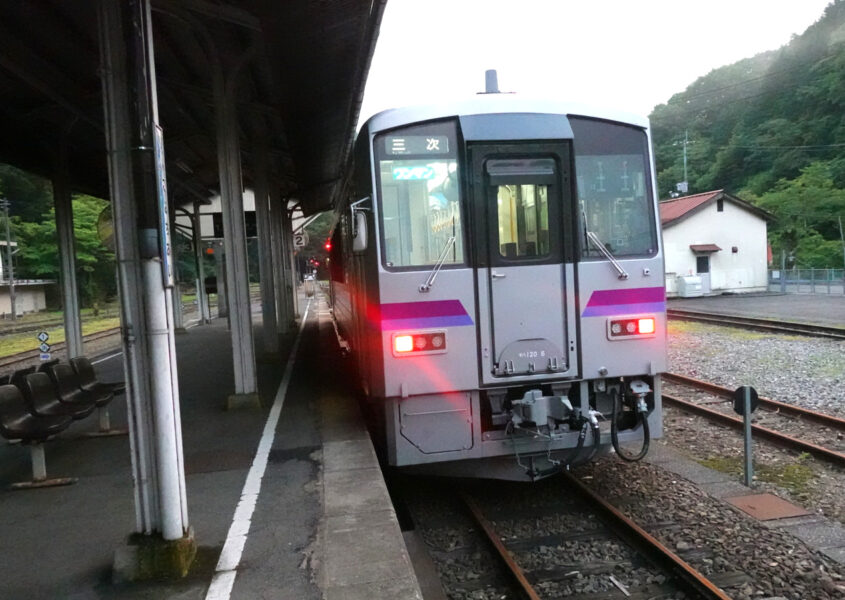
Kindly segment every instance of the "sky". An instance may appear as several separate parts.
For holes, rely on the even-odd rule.
[[[388,0],[366,87],[360,123],[376,112],[389,108],[467,98],[484,89],[484,70],[497,69],[500,90],[528,96],[588,103],[646,116],[656,107],[711,70],[764,51],[777,49],[818,20],[831,0]]]

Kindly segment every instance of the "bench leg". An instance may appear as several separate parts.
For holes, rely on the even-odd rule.
[[[10,489],[17,490],[61,486],[76,483],[77,478],[61,478],[47,479],[44,447],[42,443],[37,443],[30,446],[33,477],[31,481],[14,483],[10,485]]]
[[[108,406],[104,406],[97,409],[98,413],[99,427],[98,431],[85,433],[85,436],[90,437],[98,437],[124,435],[128,435],[128,429],[112,429],[110,423],[110,416],[108,410]]]

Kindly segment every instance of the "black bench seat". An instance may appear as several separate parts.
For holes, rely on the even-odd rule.
[[[19,440],[30,447],[33,477],[31,481],[15,483],[11,485],[11,489],[24,489],[62,485],[67,485],[75,482],[75,478],[61,478],[47,479],[43,442],[67,428],[73,420],[68,414],[60,414],[41,417],[34,415],[29,411],[21,391],[14,385],[8,384],[0,386],[0,435],[10,440]]]

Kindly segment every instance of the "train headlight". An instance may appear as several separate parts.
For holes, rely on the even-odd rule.
[[[447,345],[445,331],[427,331],[425,332],[399,333],[393,334],[391,343],[393,355],[397,357],[404,356],[413,356],[423,354],[430,354],[445,353]]]
[[[637,333],[642,334],[653,334],[655,331],[655,322],[654,318],[643,318],[637,320]]]
[[[414,343],[413,336],[409,335],[398,335],[394,337],[394,341],[393,345],[395,353],[405,353],[413,351],[414,347]]]
[[[637,316],[635,317],[628,317],[608,319],[607,324],[607,335],[608,339],[613,340],[652,337],[656,334],[656,318],[653,316]]]

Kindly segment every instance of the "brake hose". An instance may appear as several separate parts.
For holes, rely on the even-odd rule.
[[[650,441],[650,434],[648,420],[646,412],[638,408],[637,413],[643,429],[643,444],[640,452],[635,455],[627,455],[621,450],[618,439],[618,422],[617,418],[620,410],[620,396],[625,392],[621,388],[619,394],[613,394],[613,408],[611,422],[611,439],[613,447],[617,455],[622,459],[629,462],[635,462],[641,460],[648,452]]]

